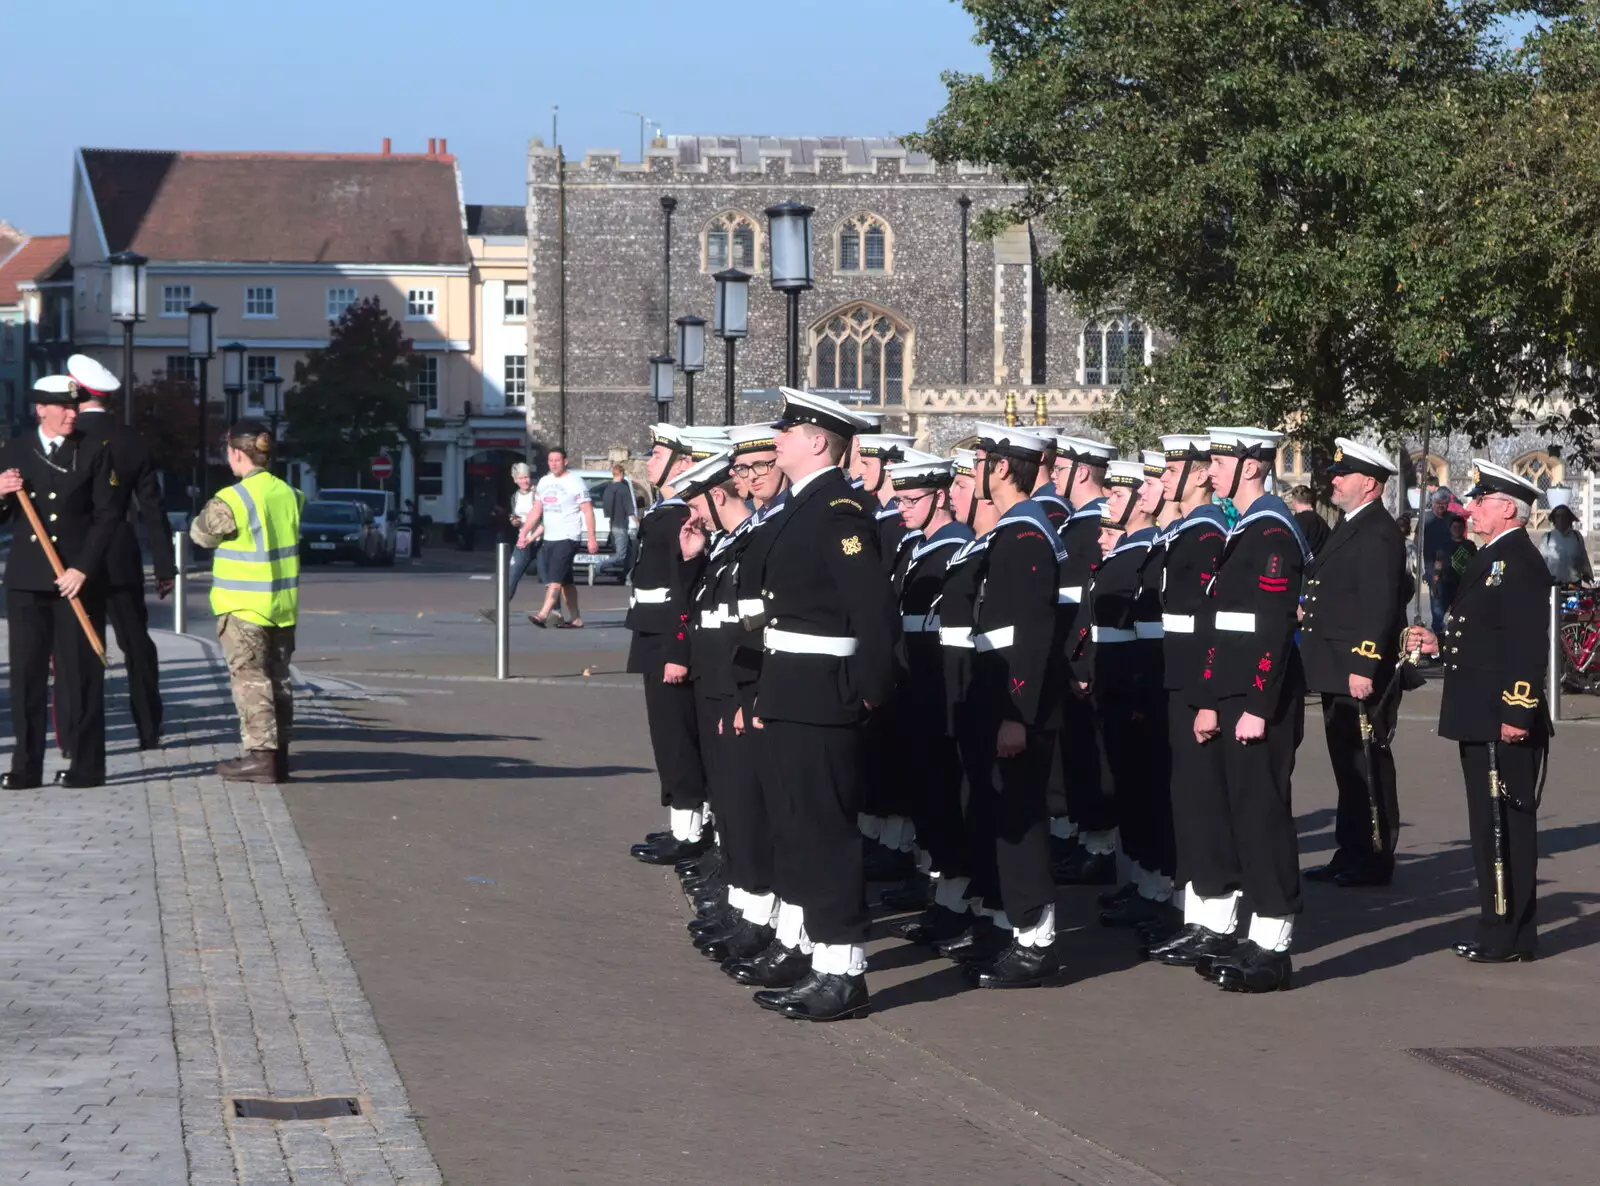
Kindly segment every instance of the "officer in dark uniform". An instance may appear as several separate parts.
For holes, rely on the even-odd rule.
[[[1476,963],[1528,962],[1535,955],[1536,817],[1552,725],[1543,693],[1547,676],[1549,574],[1525,527],[1539,490],[1503,467],[1475,458],[1473,486],[1466,493],[1470,529],[1484,541],[1464,572],[1448,611],[1442,638],[1419,626],[1408,630],[1408,647],[1439,656],[1445,667],[1439,735],[1458,742],[1467,795],[1469,824],[1479,886],[1480,914],[1473,938],[1454,945],[1456,954]]]
[[[1103,885],[1115,881],[1116,811],[1110,787],[1105,782],[1093,704],[1088,699],[1067,695],[1063,697],[1058,766],[1051,779],[1052,832],[1062,853],[1052,870],[1057,883]],[[1117,454],[1114,446],[1085,438],[1058,436],[1054,485],[1071,507],[1071,517],[1058,531],[1066,552],[1058,595],[1066,643],[1093,569],[1102,560],[1099,544],[1100,519],[1106,493],[1106,467]]]
[[[1395,767],[1389,744],[1397,723],[1400,689],[1395,683],[1410,582],[1406,570],[1404,537],[1382,501],[1385,485],[1399,470],[1379,449],[1339,437],[1332,466],[1333,502],[1344,514],[1306,568],[1299,643],[1309,690],[1321,694],[1328,749],[1338,789],[1335,854],[1327,864],[1304,874],[1308,880],[1329,881],[1341,887],[1388,885],[1392,877],[1399,822]]]
[[[689,678],[689,618],[691,593],[703,560],[685,561],[679,535],[690,514],[687,504],[674,493],[673,480],[693,463],[692,449],[673,425],[659,424],[652,428],[652,449],[646,475],[663,497],[642,516],[626,627],[633,632],[626,670],[643,675],[647,720],[661,784],[661,804],[669,808],[669,832],[632,847],[631,856],[650,864],[672,864],[701,855],[712,843],[704,818],[705,778],[700,752],[694,693]]]
[[[1241,893],[1255,909],[1246,940],[1231,953],[1197,961],[1196,969],[1228,991],[1267,992],[1290,987],[1293,918],[1301,909],[1296,831],[1290,796],[1291,774],[1303,727],[1304,680],[1294,639],[1307,546],[1287,505],[1264,490],[1283,434],[1256,428],[1210,429],[1212,488],[1232,501],[1242,515],[1232,528],[1197,627],[1206,658],[1201,675],[1204,706],[1193,716],[1196,741],[1221,748],[1223,796],[1196,811],[1204,833],[1195,850],[1196,863],[1191,875],[1203,927],[1218,935],[1231,935],[1236,928]]]
[[[865,721],[892,691],[900,619],[879,552],[872,510],[838,467],[861,421],[833,400],[782,387],[783,409],[776,426],[778,463],[792,483],[784,511],[756,531],[774,531],[759,577],[764,658],[755,697],[753,723],[764,731],[765,771],[773,783],[776,873],[785,907],[798,908],[801,945],[811,944],[811,972],[789,990],[756,993],[757,1003],[799,1020],[828,1021],[864,1016],[870,1007],[865,980],[867,926],[859,814]]]
[[[76,596],[102,640],[104,635],[105,561],[126,510],[125,489],[114,472],[111,452],[104,442],[87,439],[75,432],[77,388],[68,376],[43,377],[33,389],[38,428],[14,438],[0,450],[0,522],[11,522],[13,543],[6,569],[11,708],[16,742],[11,768],[1,785],[10,790],[41,786],[49,707],[50,666],[53,658],[57,703],[66,726],[60,738],[72,762],[55,780],[64,787],[83,788],[103,785],[105,777],[104,664],[84,634],[69,600]],[[38,537],[15,502],[29,498],[65,569],[57,578]]]
[[[121,388],[118,379],[100,363],[82,354],[68,358],[68,375],[79,388],[77,432],[86,439],[106,442],[119,483],[137,500],[139,515],[146,527],[158,595],[164,599],[174,586],[175,563],[170,530],[164,514],[156,464],[141,437],[105,409],[103,398]],[[160,745],[163,711],[159,687],[159,663],[156,648],[149,635],[143,564],[137,532],[131,522],[123,520],[106,558],[107,593],[106,614],[124,656],[132,714],[140,749],[153,749]]]

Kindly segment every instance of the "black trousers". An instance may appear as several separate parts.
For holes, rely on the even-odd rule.
[[[7,594],[11,710],[16,744],[12,760],[11,773],[26,781],[38,781],[42,774],[50,707],[49,698],[52,657],[60,742],[71,757],[72,776],[89,782],[105,779],[104,665],[84,636],[70,602],[54,592],[9,590]],[[87,585],[78,598],[103,640],[105,624],[105,589]]]
[[[911,815],[913,801],[906,782],[896,769],[897,756],[893,752],[900,719],[907,710],[898,691],[890,699],[888,703],[876,709],[863,728],[863,796],[860,810],[867,814],[885,817]]]
[[[1105,776],[1095,711],[1092,700],[1067,692],[1062,698],[1062,722],[1058,737],[1060,769],[1065,799],[1059,804],[1051,803],[1050,814],[1062,814],[1056,807],[1064,806],[1066,815],[1083,831],[1104,832],[1118,827],[1115,798]]]
[[[773,882],[780,897],[803,908],[805,929],[811,941],[830,944],[864,944],[870,919],[865,904],[863,841],[857,819],[861,803],[864,737],[860,726],[823,726],[766,718],[762,730],[763,780],[771,822],[775,858]]]
[[[708,798],[714,812],[728,884],[751,893],[764,894],[772,889],[772,841],[756,758],[758,741],[749,730],[743,735],[734,732],[733,717],[739,702],[733,698],[698,697],[697,704],[700,719],[701,751],[706,773]]]
[[[1514,744],[1496,743],[1494,749],[1501,785],[1507,797],[1501,803],[1504,843],[1506,912],[1502,917],[1495,912],[1494,839],[1494,808],[1489,795],[1490,743],[1460,742],[1459,746],[1467,799],[1469,828],[1478,882],[1480,909],[1474,941],[1494,953],[1532,953],[1535,947],[1537,832],[1534,799],[1539,772],[1545,757],[1547,741]]]
[[[1014,928],[1035,926],[1044,908],[1055,901],[1055,888],[1050,869],[1049,816],[1046,789],[1059,738],[1053,730],[1029,731],[1027,747],[1014,757],[999,757],[995,751],[999,724],[996,720],[989,731],[986,777],[971,789],[974,797],[986,794],[994,799],[989,813],[1001,905]]]
[[[966,858],[964,874],[970,878],[968,897],[980,900],[991,909],[1002,909],[1002,904],[995,842],[997,796],[992,792],[995,743],[995,726],[978,720],[970,705],[961,704],[953,709],[954,738],[961,774],[962,847]]]
[[[897,751],[906,756],[907,782],[917,791],[910,813],[916,828],[917,844],[931,857],[932,869],[944,877],[971,876],[970,846],[965,834],[962,799],[962,767],[956,741],[942,732],[931,730]]]
[[[1195,710],[1190,704],[1191,693],[1172,689],[1168,695],[1167,721],[1170,759],[1170,796],[1178,883],[1183,884],[1195,880],[1197,869],[1236,867],[1231,829],[1216,827],[1212,815],[1225,809],[1226,789],[1222,747],[1217,740],[1204,746],[1195,741],[1193,733]]]
[[[655,662],[643,672],[647,722],[660,780],[662,805],[679,809],[692,810],[704,806],[706,781],[700,749],[700,740],[693,685],[687,680],[676,685],[663,682],[663,663]]]
[[[125,668],[129,687],[130,709],[141,745],[154,745],[162,735],[163,707],[159,689],[159,663],[157,649],[148,632],[148,613],[143,584],[136,586],[114,587],[108,590],[106,601],[106,617],[125,656]]]
[[[1149,694],[1115,692],[1096,698],[1100,711],[1102,740],[1119,823],[1121,843],[1125,853],[1144,869],[1172,876],[1176,863],[1172,800],[1170,791],[1171,759],[1168,742],[1166,694],[1158,689]]]
[[[1394,757],[1385,741],[1393,732],[1399,708],[1399,695],[1391,696],[1381,710],[1374,713],[1377,697],[1365,703],[1373,727],[1374,739],[1371,748],[1373,790],[1377,804],[1377,839],[1374,843],[1374,813],[1368,787],[1367,763],[1360,732],[1359,702],[1347,695],[1322,693],[1323,718],[1330,759],[1338,789],[1335,835],[1337,846],[1336,863],[1349,866],[1372,864],[1392,865],[1400,825]]]
[[[1221,735],[1206,744],[1220,748],[1222,778],[1216,800],[1197,804],[1196,820],[1203,833],[1193,851],[1197,860],[1190,877],[1201,896],[1212,898],[1242,889],[1251,910],[1270,917],[1285,917],[1301,910],[1297,836],[1291,801],[1291,777],[1304,723],[1303,695],[1291,688],[1277,716],[1267,722],[1265,739],[1243,745],[1233,735],[1244,709],[1242,696],[1225,699],[1218,706]]]

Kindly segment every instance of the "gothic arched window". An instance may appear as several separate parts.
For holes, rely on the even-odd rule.
[[[1564,475],[1564,463],[1545,451],[1533,451],[1524,454],[1512,461],[1509,467],[1513,473],[1537,486],[1542,494],[1552,486],[1560,483]],[[1530,516],[1529,527],[1535,530],[1541,530],[1547,527],[1549,513],[1547,508],[1536,504]]]
[[[911,329],[892,314],[862,302],[839,310],[812,326],[812,386],[821,389],[863,389],[871,393],[871,403],[902,405],[908,376]]]
[[[758,229],[755,218],[733,209],[719,214],[708,221],[702,229],[702,251],[701,270],[705,273],[714,273],[733,266],[751,273],[757,270]]]
[[[1138,319],[1119,314],[1102,323],[1099,319],[1090,320],[1084,327],[1082,341],[1083,383],[1087,386],[1123,387],[1127,382],[1132,371],[1148,362],[1148,343],[1146,329]]]
[[[884,273],[890,270],[892,237],[886,222],[877,215],[863,212],[849,216],[840,223],[836,231],[836,271],[856,273]]]

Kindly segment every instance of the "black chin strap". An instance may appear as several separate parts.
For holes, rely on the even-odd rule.
[[[969,504],[969,509],[962,521],[967,528],[972,529],[975,521],[976,506],[978,501],[978,492],[975,484]]]
[[[1137,500],[1137,491],[1135,490],[1128,500],[1116,524],[1119,529],[1125,529],[1134,507]]]
[[[1186,484],[1190,474],[1194,459],[1186,456],[1175,491],[1174,502],[1181,503],[1185,492]]]
[[[725,532],[726,530],[717,512],[716,503],[712,493],[708,491],[706,495],[706,504],[712,522],[718,532]]]
[[[913,530],[920,532],[925,532],[938,508],[939,490],[935,487],[929,500],[929,508],[922,523]]]
[[[1072,493],[1076,475],[1079,465],[1078,459],[1074,456],[1070,458],[1069,471],[1065,489],[1059,492],[1064,501],[1070,506],[1072,505]]]
[[[1228,492],[1223,496],[1231,501],[1237,492],[1242,475],[1242,470],[1244,462],[1247,458],[1243,456],[1238,456],[1236,465],[1233,477]]]
[[[866,489],[866,493],[876,495],[881,488],[885,478],[887,465],[885,459],[881,456],[875,459],[879,461],[879,473],[876,480],[872,486]]]
[[[992,501],[990,479],[993,465],[997,458],[994,454],[985,454],[982,471],[981,496],[986,501]]]

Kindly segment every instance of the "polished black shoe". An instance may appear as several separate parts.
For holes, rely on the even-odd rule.
[[[680,859],[675,865],[675,871],[680,878],[702,877],[714,875],[720,872],[722,868],[721,854],[713,847],[700,856]]]
[[[1208,970],[1212,961],[1223,956],[1231,955],[1240,944],[1236,936],[1219,934],[1197,924],[1188,924],[1171,941],[1151,949],[1149,957],[1152,962],[1181,967],[1198,967],[1203,960]]]
[[[1135,938],[1141,949],[1145,953],[1176,938],[1184,928],[1180,911],[1174,908],[1159,917],[1134,928]]]
[[[1385,887],[1391,884],[1393,873],[1393,863],[1384,863],[1372,863],[1349,867],[1335,874],[1332,879],[1332,884],[1341,888],[1374,887]]]
[[[931,881],[925,874],[917,873],[900,885],[884,890],[879,899],[880,904],[887,908],[897,910],[920,910],[929,905],[931,893]]]
[[[1456,944],[1455,949],[1456,953],[1470,962],[1478,963],[1497,964],[1524,962],[1533,962],[1535,956],[1532,951],[1497,951],[1475,944]]]
[[[695,949],[702,952],[711,944],[723,941],[742,930],[747,924],[741,913],[736,911],[730,913],[725,924],[717,929],[703,929],[692,937],[692,942]]]
[[[773,928],[751,923],[747,920],[741,920],[741,925],[721,939],[714,939],[700,950],[706,957],[720,964],[730,959],[742,959],[753,958],[765,950],[775,937]]]
[[[829,1022],[866,1017],[870,1010],[870,999],[863,974],[852,976],[813,972],[807,979],[796,985],[782,1005],[780,1011],[786,1018],[817,1022]]]
[[[54,781],[59,786],[69,789],[85,789],[101,787],[105,785],[104,778],[89,778],[79,775],[75,775],[69,770],[59,770],[56,775]]]
[[[1052,864],[1069,859],[1080,847],[1076,834],[1063,838],[1051,833],[1049,837],[1049,853]]]
[[[965,912],[958,913],[935,903],[929,906],[915,918],[893,924],[890,928],[891,934],[916,944],[936,945],[958,938],[967,930],[971,922],[971,916]]]
[[[141,751],[149,751],[159,749],[162,743],[162,736],[159,734],[154,737],[149,739],[141,738],[138,743],[138,749]]]
[[[984,963],[1002,954],[1013,940],[1011,932],[997,927],[985,916],[975,921],[969,929],[956,938],[938,945],[937,950],[946,958],[959,963]]]
[[[643,843],[649,845],[656,844],[671,837],[671,830],[663,830],[646,833]]]
[[[1265,993],[1289,990],[1292,986],[1292,963],[1289,953],[1265,950],[1247,939],[1233,955],[1216,959],[1212,966],[1211,980],[1224,991],[1246,993]]]
[[[1096,900],[1098,905],[1103,908],[1110,908],[1128,900],[1137,894],[1137,885],[1129,882],[1112,891],[1106,891],[1097,895]]]
[[[1116,879],[1115,853],[1091,853],[1080,847],[1073,856],[1052,866],[1051,872],[1054,882],[1059,885],[1113,885]]]
[[[998,957],[982,966],[968,966],[967,973],[980,989],[1013,989],[1039,987],[1058,976],[1061,970],[1059,958],[1053,946],[1030,947],[1013,941]]]
[[[1154,901],[1136,894],[1100,912],[1098,917],[1100,925],[1111,928],[1132,928],[1158,919],[1172,911],[1171,903]]]
[[[863,861],[864,879],[870,882],[902,882],[916,873],[915,860],[912,853],[887,848],[880,844],[869,845]]]
[[[7,790],[22,790],[39,788],[42,784],[40,778],[29,778],[25,775],[14,772],[8,772],[0,776],[0,788]]]
[[[785,947],[775,937],[767,948],[752,959],[740,961],[729,960],[724,963],[723,970],[738,983],[776,990],[785,990],[800,982],[811,970],[811,957],[794,948]]]
[[[726,891],[716,891],[709,893],[689,896],[689,901],[698,914],[705,913],[713,910],[720,904],[726,904]]]
[[[1333,882],[1335,878],[1346,870],[1354,867],[1355,862],[1346,857],[1343,852],[1337,852],[1326,864],[1305,870],[1300,876],[1305,880],[1315,882]]]
[[[697,937],[703,933],[729,929],[738,918],[742,917],[742,913],[732,908],[725,901],[700,914],[685,926],[691,937]]]
[[[672,836],[656,844],[637,844],[630,851],[630,855],[644,863],[654,865],[672,865],[681,860],[694,858],[704,853],[710,846],[709,840],[703,839],[699,841],[680,841]]]
[[[727,887],[726,880],[718,873],[713,873],[700,876],[681,879],[680,885],[685,894],[692,896],[704,896],[708,893],[720,891],[726,892]]]

